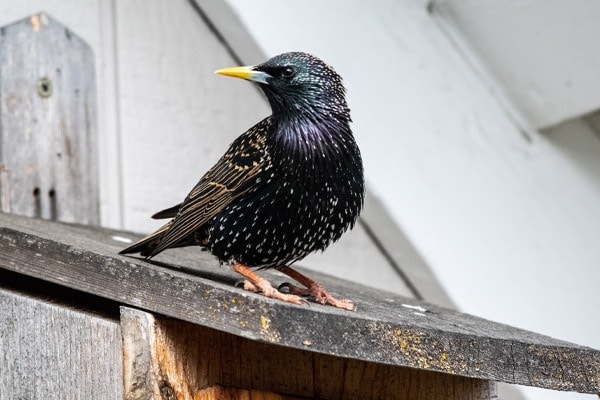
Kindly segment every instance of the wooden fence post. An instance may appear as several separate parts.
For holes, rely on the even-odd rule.
[[[99,224],[99,214],[96,97],[93,50],[81,38],[42,12],[0,29],[0,211],[17,214],[85,224]]]

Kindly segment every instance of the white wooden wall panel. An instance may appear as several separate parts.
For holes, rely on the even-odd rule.
[[[117,2],[116,17],[118,72],[120,105],[122,169],[123,176],[124,228],[139,231],[147,231],[160,224],[148,218],[152,213],[180,202],[205,171],[214,164],[234,138],[268,114],[268,108],[252,85],[241,80],[229,79],[213,74],[219,68],[236,64],[187,1],[140,1]]]

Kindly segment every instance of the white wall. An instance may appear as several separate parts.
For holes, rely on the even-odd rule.
[[[535,127],[547,127],[571,118],[597,110],[600,106],[600,82],[598,71],[600,67],[600,47],[595,39],[600,33],[600,2],[593,0],[524,0],[516,1],[506,0],[484,1],[456,0],[434,0],[434,12],[461,32],[513,100]]]
[[[600,349],[600,298],[597,293],[600,276],[600,187],[580,167],[580,163],[553,141],[535,131],[530,138],[522,133],[493,94],[494,84],[480,77],[428,12],[425,1],[309,1],[297,2],[228,0],[258,42],[269,56],[294,49],[314,53],[333,65],[345,79],[354,121],[353,128],[364,155],[369,188],[378,195],[427,260],[462,311]],[[528,389],[531,398],[593,398],[587,396]],[[597,136],[585,136],[589,146],[600,146]],[[263,60],[244,60],[253,63]]]

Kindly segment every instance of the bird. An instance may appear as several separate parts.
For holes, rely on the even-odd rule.
[[[206,172],[181,203],[153,214],[153,219],[170,219],[162,227],[138,242],[122,250],[119,254],[139,253],[148,260],[169,248],[198,246],[209,251],[223,264],[227,264],[245,279],[243,288],[274,299],[296,304],[308,304],[307,298],[318,303],[352,311],[357,307],[353,300],[335,298],[320,284],[290,266],[314,251],[322,251],[354,226],[363,207],[365,191],[363,164],[360,151],[350,126],[351,119],[342,78],[333,68],[317,57],[303,52],[288,52],[273,57],[258,65],[226,68],[214,72],[218,74],[243,79],[258,85],[270,105],[271,115],[266,117],[235,139],[215,165]],[[276,288],[256,271],[267,268],[274,268],[293,279],[304,287],[287,282]]]

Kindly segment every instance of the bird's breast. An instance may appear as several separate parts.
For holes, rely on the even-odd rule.
[[[251,266],[274,266],[290,262],[303,257],[314,250],[323,250],[332,242],[337,240],[355,221],[362,207],[364,188],[360,155],[354,141],[334,140],[324,138],[314,139],[315,132],[310,131],[303,137],[288,137],[273,144],[269,151],[270,163],[258,176],[252,188],[233,202],[214,218],[210,232],[211,252],[225,261],[232,258]]]

